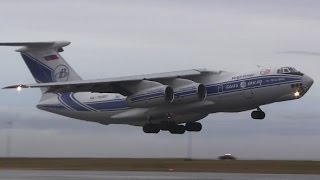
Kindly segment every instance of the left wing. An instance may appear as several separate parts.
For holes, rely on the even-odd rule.
[[[122,95],[127,96],[134,94],[132,87],[136,84],[142,81],[155,81],[172,79],[179,78],[185,78],[187,79],[193,77],[200,76],[207,73],[219,74],[219,72],[213,71],[208,71],[205,69],[191,69],[193,70],[176,71],[164,73],[160,73],[143,75],[122,77],[115,78],[111,78],[92,80],[82,80],[78,81],[58,82],[47,83],[29,84],[19,84],[5,87],[2,89],[21,88],[47,88],[47,92],[57,93],[70,92],[88,92],[109,93],[118,93]]]

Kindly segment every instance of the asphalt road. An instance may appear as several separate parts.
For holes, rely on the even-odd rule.
[[[136,180],[166,180],[170,179],[177,180],[194,180],[198,179],[207,180],[246,180],[250,179],[259,180],[302,180],[300,179],[309,180],[320,180],[320,175],[301,175],[279,174],[257,174],[235,173],[199,173],[177,172],[153,172],[113,171],[58,171],[16,170],[0,170],[0,179],[3,180],[76,180],[74,179],[81,180],[115,180],[120,179],[127,180],[125,179]]]

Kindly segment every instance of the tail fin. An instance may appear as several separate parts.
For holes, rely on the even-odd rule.
[[[69,45],[71,42],[63,41],[59,41],[55,42],[29,42],[7,43],[0,43],[0,46],[24,46],[16,51],[21,53],[21,55],[37,83],[59,82],[81,80],[80,76],[75,72],[59,53],[63,51],[62,47]]]

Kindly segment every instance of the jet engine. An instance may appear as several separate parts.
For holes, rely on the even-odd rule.
[[[188,103],[193,102],[202,101],[206,98],[207,94],[206,88],[203,84],[197,83],[194,83],[178,87],[174,89],[174,97],[175,95],[174,103]]]
[[[176,78],[171,80],[165,81],[161,81],[162,84],[166,84],[173,88],[174,92],[174,99],[173,103],[179,104],[182,103],[188,103],[202,101],[206,98],[207,94],[207,92],[206,88],[203,84],[192,81],[188,79]]]
[[[159,86],[153,87],[152,88],[144,89],[135,93],[127,98],[127,100],[128,104],[132,107],[145,107],[156,106],[164,104],[173,102],[174,98],[174,93],[173,89],[169,86],[163,85]]]

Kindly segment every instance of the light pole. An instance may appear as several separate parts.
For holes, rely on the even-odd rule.
[[[7,158],[10,158],[11,156],[11,149],[12,137],[11,133],[13,125],[13,122],[12,121],[8,121],[7,123],[8,127],[7,132],[6,149],[6,154],[5,154]]]
[[[191,162],[192,158],[192,132],[188,132],[188,136],[187,149],[187,160],[190,160]]]

